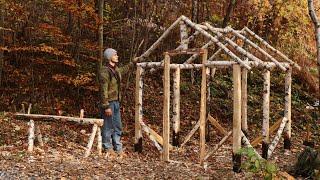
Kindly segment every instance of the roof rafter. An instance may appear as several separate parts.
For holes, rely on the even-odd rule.
[[[263,67],[269,69],[271,66],[269,65],[272,61],[272,67],[278,67],[282,70],[286,72],[288,67],[287,64],[282,63],[279,61],[265,50],[251,40],[244,34],[248,34],[252,36],[264,45],[273,52],[275,53],[295,67],[300,70],[301,68],[299,65],[290,59],[285,55],[270,45],[264,40],[256,34],[246,27],[241,30],[235,30],[231,27],[221,28],[216,28],[209,24],[210,23],[197,24],[193,22],[188,18],[182,15],[158,38],[156,42],[152,44],[148,50],[144,52],[141,56],[134,58],[134,61],[142,61],[150,55],[168,35],[175,27],[183,22],[184,23],[195,30],[195,31],[192,35],[185,39],[186,42],[189,42],[195,39],[198,34],[201,34],[210,40],[200,48],[206,49],[215,44],[220,48],[207,60],[212,61],[222,50],[233,59],[233,60],[249,70],[253,67]],[[271,62],[265,62],[250,52],[234,41],[237,37],[238,38],[244,41],[243,42],[248,44],[259,52],[265,57],[271,60]],[[199,55],[198,53],[195,53],[182,64],[189,64],[193,62]],[[235,52],[239,53],[245,56],[252,61],[249,63],[236,55]],[[181,43],[175,50],[182,50],[183,46]],[[226,36],[227,33],[233,34],[231,38]],[[222,42],[219,38],[223,39],[226,42]],[[228,49],[232,47],[232,50]],[[226,46],[230,45],[230,47]]]
[[[242,66],[248,69],[249,71],[251,68],[251,67],[237,56],[232,52],[217,39],[200,27],[195,23],[194,23],[188,18],[184,16],[181,16],[182,20],[186,22],[187,24],[195,29],[208,38],[221,48],[230,56]]]
[[[259,41],[264,44],[264,45],[275,53],[282,57],[285,60],[295,67],[299,70],[301,70],[301,67],[296,63],[290,59],[285,55],[281,52],[273,47],[267,42],[259,36],[252,31],[247,27],[244,28],[245,32],[247,32],[252,36],[254,37]]]

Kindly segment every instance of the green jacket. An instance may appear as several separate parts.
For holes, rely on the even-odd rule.
[[[133,67],[133,63],[129,63],[128,65],[121,67],[120,68],[116,67],[113,69],[111,68],[107,65],[102,66],[100,70],[99,77],[100,91],[101,103],[101,107],[105,109],[109,108],[109,102],[117,100],[120,101],[121,97],[121,77],[124,73],[128,72],[131,67]]]

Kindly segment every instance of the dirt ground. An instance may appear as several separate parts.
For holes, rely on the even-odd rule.
[[[125,157],[109,159],[104,156],[98,156],[96,149],[96,141],[91,155],[87,158],[83,157],[87,141],[91,130],[90,126],[81,126],[66,122],[61,125],[55,122],[42,122],[36,121],[36,125],[41,129],[45,146],[43,147],[36,146],[33,153],[27,153],[27,144],[28,128],[27,121],[19,120],[3,116],[0,120],[1,127],[0,132],[0,179],[49,179],[53,178],[68,179],[255,179],[260,177],[253,178],[249,172],[234,173],[232,170],[232,147],[229,141],[225,144],[211,157],[208,160],[205,167],[201,167],[198,162],[199,148],[198,136],[197,132],[183,148],[173,150],[170,155],[171,162],[164,162],[160,161],[160,154],[149,139],[144,138],[144,148],[141,154],[133,152],[133,142],[134,138],[132,130],[127,130],[124,132],[123,141],[125,149]],[[278,166],[280,171],[290,171],[296,160],[296,156],[304,148],[302,144],[302,137],[304,132],[298,129],[293,129],[292,140],[292,149],[290,154],[284,155],[282,138],[270,160]],[[213,131],[212,136],[207,149],[211,147],[222,138]],[[256,150],[260,152],[260,146]],[[255,136],[250,137],[251,141]]]

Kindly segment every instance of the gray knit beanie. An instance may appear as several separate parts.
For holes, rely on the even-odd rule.
[[[107,48],[104,52],[104,58],[107,58],[105,59],[110,60],[113,55],[117,54],[117,51],[116,50],[111,48]]]

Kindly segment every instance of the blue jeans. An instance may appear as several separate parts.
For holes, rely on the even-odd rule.
[[[122,126],[120,112],[120,106],[119,101],[113,101],[109,102],[109,104],[110,109],[111,107],[112,112],[112,116],[106,116],[105,114],[105,110],[101,108],[100,114],[101,112],[101,118],[104,119],[104,122],[102,130],[102,144],[104,149],[112,149],[118,152],[122,151],[122,144],[120,140],[121,139],[122,131]]]

